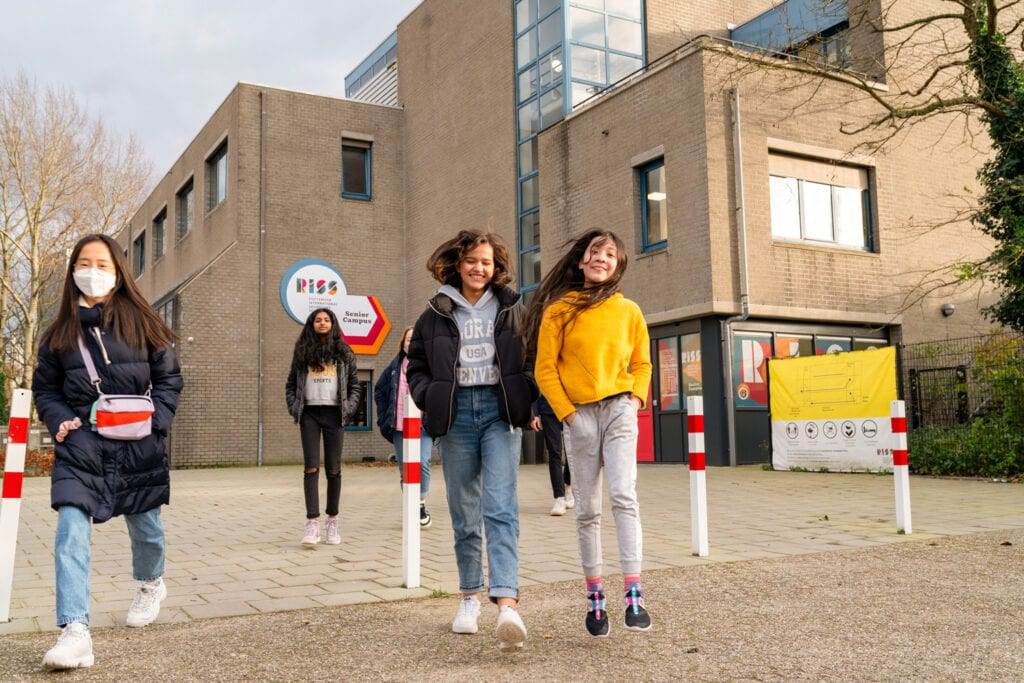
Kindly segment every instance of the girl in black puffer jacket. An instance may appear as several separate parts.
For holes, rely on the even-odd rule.
[[[55,549],[57,625],[64,628],[57,644],[44,658],[46,668],[61,669],[92,665],[93,657],[89,632],[89,582],[91,525],[118,515],[125,516],[132,544],[134,578],[140,582],[126,620],[129,626],[142,627],[155,619],[167,591],[162,580],[164,569],[164,539],[159,507],[169,501],[169,475],[165,441],[170,429],[183,381],[172,346],[173,334],[143,297],[128,274],[120,247],[109,236],[91,235],[80,240],[71,253],[59,313],[42,338],[32,385],[37,411],[56,441],[50,500],[58,515]],[[149,393],[153,403],[152,434],[137,440],[111,440],[99,435],[92,426],[92,410],[100,389],[106,395]],[[97,371],[100,386],[94,386],[78,346],[81,339]]]
[[[322,437],[327,480],[326,525],[326,540],[328,544],[339,544],[338,518],[341,481],[341,458],[343,427],[357,409],[362,396],[361,386],[358,380],[356,362],[352,350],[342,338],[336,316],[329,308],[319,308],[310,313],[295,345],[292,363],[286,385],[286,400],[290,414],[299,425],[305,465],[304,488],[307,518],[302,545],[313,546],[320,542],[319,469],[321,457],[320,441]]]

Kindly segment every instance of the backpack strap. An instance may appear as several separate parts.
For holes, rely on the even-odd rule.
[[[91,382],[96,388],[99,393],[102,393],[100,389],[101,381],[99,377],[91,355],[80,334],[77,339],[79,349],[81,354],[88,374]]]

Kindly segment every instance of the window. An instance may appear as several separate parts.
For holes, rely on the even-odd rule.
[[[572,108],[576,106],[594,94],[625,78],[643,67],[645,34],[642,20],[642,3],[638,0],[572,0],[568,9],[569,63],[570,67]]]
[[[372,407],[371,402],[373,395],[372,370],[359,369],[357,372],[358,380],[361,386],[361,401],[359,406],[356,411],[345,426],[345,431],[368,431],[372,430]]]
[[[193,213],[193,179],[189,180],[178,193],[176,199],[176,236],[179,241],[184,237],[192,230],[194,222]]]
[[[153,244],[153,258],[155,262],[161,258],[165,252],[164,242],[165,236],[165,227],[167,212],[165,207],[154,219],[152,228]]]
[[[206,160],[206,176],[207,188],[206,211],[211,210],[225,200],[227,191],[227,153],[228,149],[227,140]]]
[[[178,328],[178,297],[173,295],[154,307],[157,313],[172,332],[177,332]]]
[[[132,257],[132,267],[133,277],[137,278],[141,275],[145,268],[145,240],[146,234],[144,230],[142,233],[137,236],[133,242]]]
[[[668,238],[667,202],[664,161],[663,157],[638,168],[640,183],[642,250],[646,252],[666,248]]]
[[[371,143],[363,141],[344,139],[342,143],[342,196],[346,198],[364,200],[371,200],[371,182],[372,174],[371,151]]]
[[[777,239],[823,243],[869,251],[873,250],[871,223],[871,199],[867,168],[772,153],[769,157],[769,181],[771,225],[772,236]]]

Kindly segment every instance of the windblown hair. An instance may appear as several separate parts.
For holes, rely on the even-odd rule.
[[[292,367],[296,372],[305,372],[307,368],[312,368],[317,371],[322,371],[327,364],[349,361],[352,357],[353,353],[350,347],[341,337],[338,321],[333,311],[327,308],[318,308],[309,314],[294,348]],[[323,312],[327,313],[331,321],[331,329],[324,339],[314,330],[314,322],[318,314]]]
[[[491,283],[499,285],[506,285],[511,282],[513,273],[508,248],[501,238],[493,233],[463,230],[453,238],[441,244],[427,260],[426,268],[437,281],[457,288],[461,287],[461,277],[459,273],[459,266],[467,254],[482,244],[490,244],[493,250],[494,274]]]
[[[121,246],[110,237],[102,234],[90,234],[80,239],[72,250],[68,263],[59,308],[55,319],[42,335],[41,342],[57,353],[67,353],[77,348],[77,341],[81,333],[78,299],[83,295],[74,280],[75,264],[83,248],[92,242],[103,242],[107,247],[115,266],[116,280],[114,287],[106,301],[102,305],[102,327],[112,331],[115,339],[133,348],[157,350],[171,346],[177,338],[147,301],[129,274]]]
[[[618,292],[628,264],[628,256],[624,242],[611,230],[591,229],[576,240],[567,242],[562,246],[569,249],[546,275],[533,295],[523,327],[523,342],[531,358],[536,348],[537,337],[545,309],[571,292],[576,292],[575,296],[565,300],[570,307],[562,322],[566,326],[571,325],[582,312],[605,301]],[[596,239],[600,240],[596,244],[603,247],[610,239],[616,247],[618,260],[616,270],[603,284],[587,286],[580,266],[591,243]]]

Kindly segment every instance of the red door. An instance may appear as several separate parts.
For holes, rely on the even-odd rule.
[[[651,401],[652,397],[650,389],[645,407],[638,412],[638,426],[639,432],[637,448],[637,462],[652,462],[655,460],[654,451],[654,442],[653,419]]]

